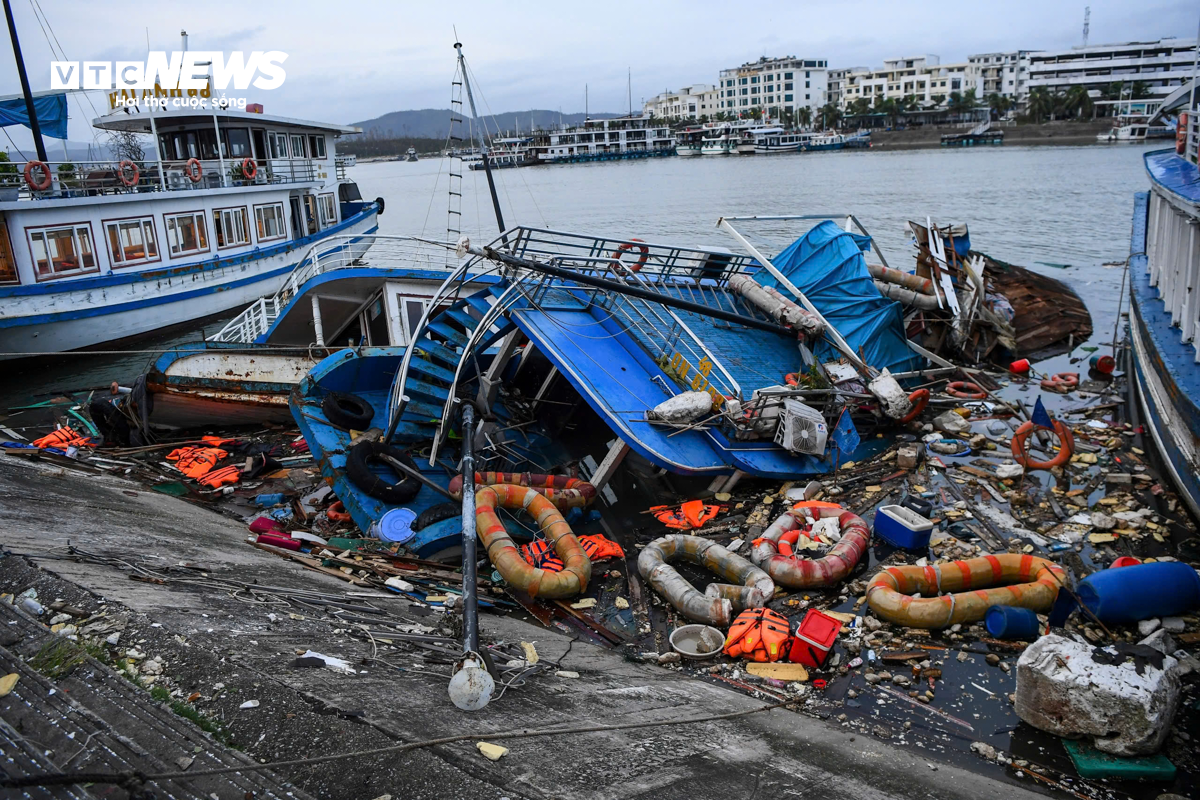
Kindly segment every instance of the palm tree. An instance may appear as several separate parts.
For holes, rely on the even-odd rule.
[[[1063,104],[1064,108],[1069,115],[1072,111],[1077,118],[1082,118],[1094,109],[1094,105],[1087,88],[1080,86],[1074,86],[1066,92],[1063,98]]]
[[[829,102],[821,109],[821,113],[823,128],[837,128],[842,116],[841,110],[835,103]]]
[[[796,123],[803,129],[807,129],[811,127],[812,121],[812,109],[806,106],[803,106],[798,109],[794,115]]]
[[[937,107],[942,105],[946,99],[946,95],[942,94],[933,94],[930,98],[933,107]]]
[[[1142,81],[1134,81],[1131,88],[1130,99],[1143,99],[1150,96],[1149,87],[1149,83]]]
[[[1027,108],[1029,116],[1036,122],[1041,122],[1048,116],[1052,116],[1054,109],[1054,100],[1048,90],[1043,87],[1036,87],[1030,91]]]
[[[860,97],[852,101],[849,107],[850,115],[864,115],[870,113],[871,105],[870,101],[864,97]]]

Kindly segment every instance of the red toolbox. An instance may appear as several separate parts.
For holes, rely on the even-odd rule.
[[[836,640],[842,624],[839,620],[814,609],[808,611],[794,635],[789,653],[789,661],[803,664],[812,668],[821,668]]]

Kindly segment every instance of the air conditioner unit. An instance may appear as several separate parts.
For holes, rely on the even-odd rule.
[[[825,419],[821,413],[798,400],[784,400],[783,412],[775,436],[775,442],[793,454],[824,455],[828,433]]]

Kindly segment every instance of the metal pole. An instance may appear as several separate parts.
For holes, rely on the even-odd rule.
[[[479,643],[476,575],[477,569],[475,499],[475,473],[473,452],[474,408],[470,403],[464,403],[462,410],[462,540],[464,652],[479,652]]]
[[[491,167],[486,139],[481,136],[481,153],[497,223],[504,242],[507,244],[506,228],[498,198]],[[464,85],[466,89],[473,119],[479,120],[474,101],[473,94],[469,80],[461,43],[456,42],[454,46],[458,54],[458,59]]]
[[[9,0],[3,0],[4,8],[21,86],[24,97],[38,160],[48,164],[48,158],[42,136],[18,38],[14,19]]]

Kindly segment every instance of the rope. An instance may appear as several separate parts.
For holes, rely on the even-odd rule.
[[[482,740],[506,740],[600,732],[609,732],[675,725],[686,725],[727,720],[773,710],[797,702],[789,699],[783,702],[730,713],[679,720],[666,720],[616,725],[598,725],[567,728],[464,734],[384,747],[316,757],[257,764],[246,764],[196,771],[183,771],[148,774],[137,772],[107,773],[49,773],[0,779],[0,788],[24,788],[34,786],[57,786],[84,783],[114,784],[124,786],[167,780],[191,780],[196,778],[246,772],[271,770],[286,767],[298,767],[349,759],[403,752],[464,741]]]

